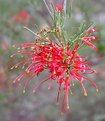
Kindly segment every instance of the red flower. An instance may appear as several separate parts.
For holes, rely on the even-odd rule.
[[[49,72],[49,77],[44,80],[40,82],[39,83],[33,90],[33,92],[36,92],[41,85],[45,82],[49,82],[50,83],[50,87],[48,88],[52,87],[52,81],[57,81],[58,88],[57,103],[59,102],[59,99],[61,91],[64,91],[64,93],[62,105],[62,112],[67,111],[65,110],[69,109],[69,102],[68,98],[69,90],[71,93],[71,88],[74,84],[74,80],[75,82],[77,80],[81,85],[84,92],[84,95],[87,96],[87,93],[84,85],[84,81],[86,81],[86,80],[92,83],[92,84],[98,91],[98,88],[96,84],[90,79],[89,79],[82,74],[91,74],[95,72],[95,70],[93,70],[91,64],[90,64],[86,61],[85,57],[79,55],[78,52],[79,44],[77,44],[71,52],[67,44],[66,47],[64,47],[56,43],[51,41],[49,45],[38,45],[37,43],[33,42],[29,42],[21,44],[15,45],[21,48],[19,52],[11,56],[14,56],[18,54],[20,54],[29,58],[27,59],[22,61],[12,67],[12,70],[14,67],[18,67],[21,64],[23,64],[22,68],[26,67],[25,71],[20,75],[18,76],[14,82],[20,82],[25,75],[29,74],[30,76],[29,80],[26,81],[23,92],[25,92],[27,86],[30,82],[32,78],[38,75],[45,70],[48,70]],[[27,68],[26,64],[30,64],[29,65]],[[87,41],[89,41],[88,39]]]
[[[31,17],[29,12],[25,10],[20,11],[17,15],[16,15],[12,17],[12,21],[14,22],[18,22],[22,24],[27,25],[29,22]]]
[[[64,6],[59,4],[55,6],[55,10],[60,12],[64,10]]]

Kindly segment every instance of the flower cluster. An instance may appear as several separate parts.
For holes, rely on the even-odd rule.
[[[28,24],[30,20],[31,16],[29,12],[25,10],[23,10],[21,11],[15,15],[11,18],[11,21],[24,25],[28,25]]]
[[[33,42],[27,42],[20,44],[15,45],[19,48],[19,51],[11,56],[12,57],[18,55],[16,54],[20,54],[24,57],[25,55],[27,58],[21,61],[12,67],[11,69],[16,68],[21,65],[22,65],[23,70],[25,67],[25,69],[22,74],[21,74],[14,80],[14,84],[16,82],[20,82],[25,76],[29,75],[29,78],[25,83],[23,91],[25,93],[26,88],[30,82],[33,78],[39,75],[46,70],[50,73],[49,74],[48,77],[44,80],[40,81],[38,85],[33,89],[33,92],[36,92],[41,85],[46,82],[49,82],[49,86],[48,89],[51,89],[53,80],[58,85],[57,103],[59,103],[60,94],[63,92],[62,111],[63,112],[68,110],[69,108],[69,96],[68,98],[69,93],[73,94],[72,93],[71,87],[74,86],[74,81],[78,81],[80,83],[83,90],[85,96],[87,96],[87,92],[84,85],[84,81],[89,81],[96,89],[96,91],[98,91],[98,87],[94,81],[86,77],[87,74],[91,74],[95,73],[95,71],[92,67],[91,63],[87,61],[86,57],[79,54],[79,49],[81,49],[84,44],[89,46],[95,50],[97,51],[98,50],[96,46],[91,42],[93,42],[98,38],[94,36],[94,32],[98,31],[94,28],[88,29],[88,31],[86,27],[84,31],[82,26],[81,29],[82,27],[81,33],[76,36],[70,38],[65,31],[64,28],[66,21],[67,15],[66,11],[67,1],[63,0],[64,4],[57,4],[54,6],[53,13],[47,4],[48,3],[44,0],[43,0],[53,20],[53,25],[50,29],[50,27],[45,28],[40,31],[36,33],[25,27],[28,30],[33,33],[36,37],[35,41]],[[23,18],[25,17],[24,15]]]
[[[22,68],[25,68],[25,65],[29,64],[28,67],[26,67],[25,71],[15,79],[14,83],[17,82],[19,82],[24,76],[28,74],[31,75],[29,80],[26,81],[23,92],[25,92],[27,85],[30,83],[31,79],[38,75],[42,72],[46,70],[48,70],[49,74],[48,78],[47,78],[39,83],[33,90],[33,92],[36,92],[39,87],[45,82],[49,82],[50,83],[49,90],[52,86],[52,81],[56,81],[58,86],[58,93],[57,98],[57,102],[58,104],[61,90],[64,90],[64,94],[62,106],[62,112],[70,108],[69,107],[68,95],[70,91],[72,94],[71,88],[74,84],[74,81],[78,81],[81,85],[85,96],[87,96],[87,92],[84,85],[84,81],[86,81],[86,80],[92,83],[92,84],[96,89],[98,92],[98,88],[96,84],[90,79],[83,75],[88,74],[92,74],[96,71],[92,68],[92,65],[88,62],[84,56],[79,55],[78,50],[80,46],[80,45],[78,42],[72,50],[70,49],[68,45],[61,45],[56,42],[52,41],[50,38],[46,38],[51,42],[49,44],[45,45],[38,44],[35,40],[35,42],[29,42],[16,45],[20,49],[18,52],[18,53],[12,55],[12,57],[18,54],[20,54],[29,58],[27,59],[22,61],[13,66],[11,69],[16,68],[20,65],[23,64]],[[82,40],[84,42],[86,41],[88,43],[89,39],[91,42],[94,38],[91,36],[88,37],[83,37]],[[89,43],[89,46],[93,47],[92,43],[91,46]]]

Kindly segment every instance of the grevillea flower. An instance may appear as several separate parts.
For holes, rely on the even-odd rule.
[[[55,6],[55,11],[60,12],[62,12],[64,9],[64,0],[53,0],[54,8]]]
[[[59,4],[55,6],[55,10],[60,12],[64,10],[64,6]]]
[[[29,23],[31,16],[29,12],[25,10],[21,10],[23,11],[20,11],[17,15],[13,16],[11,20],[14,22],[16,22],[20,23],[24,25],[27,25]]]
[[[93,28],[91,29],[90,29],[86,32],[86,36],[82,38],[82,41],[89,46],[95,50],[98,51],[98,48],[90,42],[95,42],[93,41],[97,40],[97,37],[93,36],[90,35],[98,30]]]
[[[26,88],[30,82],[32,78],[39,75],[42,72],[46,70],[49,72],[49,76],[44,80],[40,81],[38,85],[33,89],[33,92],[36,92],[41,85],[46,82],[47,82],[51,85],[48,88],[50,89],[52,86],[52,81],[56,82],[56,83],[58,86],[57,103],[59,103],[59,100],[61,92],[63,91],[64,94],[62,104],[62,112],[67,111],[69,108],[69,99],[68,95],[70,91],[72,94],[71,88],[74,84],[74,81],[78,81],[80,83],[83,90],[85,96],[87,96],[87,92],[84,85],[84,81],[89,81],[96,89],[98,92],[98,88],[94,81],[86,77],[85,74],[92,74],[96,71],[92,68],[92,65],[88,62],[87,61],[85,57],[78,54],[78,50],[80,46],[80,45],[78,42],[76,45],[71,51],[68,45],[66,45],[64,46],[52,41],[50,38],[50,43],[46,45],[39,45],[36,41],[34,42],[29,42],[16,45],[20,49],[17,53],[12,55],[12,57],[18,55],[16,54],[21,54],[22,56],[26,56],[29,58],[24,60],[23,60],[12,67],[11,69],[16,68],[20,65],[22,64],[22,68],[26,68],[25,69],[22,74],[21,74],[14,80],[14,84],[15,82],[19,82],[28,74],[30,75],[29,80],[26,81],[24,87],[23,92],[25,92]],[[28,66],[28,67],[26,66],[27,64]]]

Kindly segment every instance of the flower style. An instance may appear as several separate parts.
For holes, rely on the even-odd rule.
[[[90,42],[94,42],[96,39],[97,41],[97,37],[93,36],[90,35],[98,30],[94,28],[91,28],[93,29],[89,29],[86,33],[86,36],[82,38],[82,41],[89,46],[95,50],[98,51],[98,48],[94,45]]]
[[[23,92],[25,92],[26,88],[30,82],[32,78],[39,75],[42,72],[46,70],[50,71],[49,72],[49,77],[39,83],[33,90],[33,92],[36,92],[41,85],[45,82],[49,82],[50,83],[49,90],[52,86],[52,81],[56,81],[58,86],[57,103],[59,103],[59,99],[61,91],[64,90],[64,93],[62,105],[62,112],[67,111],[69,108],[69,100],[68,95],[70,91],[72,94],[71,88],[74,84],[74,80],[75,82],[77,80],[81,85],[85,96],[87,96],[87,92],[84,85],[84,81],[89,81],[96,89],[98,92],[98,88],[94,81],[84,76],[84,74],[91,74],[95,72],[92,67],[90,63],[88,62],[87,61],[84,56],[80,56],[78,53],[78,50],[80,46],[79,42],[76,46],[75,46],[73,50],[71,51],[68,45],[64,46],[62,44],[62,46],[55,42],[53,42],[50,38],[50,44],[46,45],[39,45],[35,42],[29,42],[21,44],[15,45],[21,49],[18,52],[18,53],[12,55],[12,57],[18,54],[20,54],[29,58],[27,59],[22,61],[13,66],[11,69],[16,68],[21,64],[23,64],[22,68],[25,68],[26,64],[28,64],[28,67],[26,67],[25,71],[16,78],[14,82],[20,82],[25,75],[29,74],[30,76],[29,80],[27,80],[24,86]]]

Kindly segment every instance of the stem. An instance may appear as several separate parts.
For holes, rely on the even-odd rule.
[[[24,26],[23,28],[29,31],[33,34],[38,37],[41,37],[38,35],[30,29]]]
[[[48,11],[52,18],[52,13],[49,8],[45,0],[43,0],[44,3]]]
[[[65,11],[64,20],[63,29],[64,27],[66,22],[67,14],[67,0],[64,1],[64,7],[65,10],[64,13]]]

